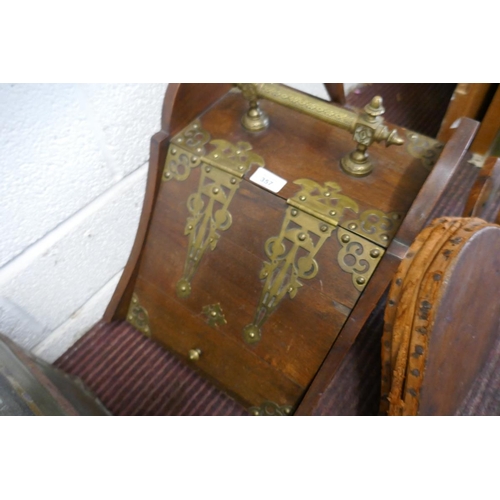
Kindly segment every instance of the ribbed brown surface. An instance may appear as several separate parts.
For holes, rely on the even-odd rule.
[[[436,137],[457,83],[446,84],[436,83],[377,83],[375,84],[368,84],[350,93],[347,97],[347,105],[357,108],[362,108],[371,101],[373,97],[379,95],[383,97],[386,110],[384,117],[389,122],[430,137]]]
[[[107,324],[102,322],[97,325],[81,339],[54,364],[69,373],[82,379],[113,415],[128,416],[136,415],[219,416],[234,416],[247,415],[246,410],[156,343],[144,336],[127,323],[121,322]]]

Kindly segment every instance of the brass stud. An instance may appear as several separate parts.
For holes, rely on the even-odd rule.
[[[256,335],[255,332],[249,332],[248,336],[253,339],[253,337],[254,339]]]
[[[192,225],[188,225],[188,230],[192,230],[193,228],[193,226]]]
[[[213,157],[217,159],[219,156],[219,155],[215,153],[214,155],[213,153]]]
[[[199,128],[198,124],[194,124],[193,127],[194,129],[198,129]]]
[[[353,223],[349,224],[348,228],[351,230],[353,230],[357,229],[357,224]]]
[[[330,216],[334,216],[338,213],[334,210],[332,210],[329,212]]]
[[[132,321],[134,319],[133,316],[134,315],[129,315],[128,318],[129,321]]]
[[[306,201],[307,197],[303,195],[299,197],[300,201]]]
[[[378,249],[374,249],[370,252],[370,256],[373,258],[378,258],[380,255],[380,250]]]
[[[325,197],[331,197],[331,193],[330,192],[326,192],[325,195]]]
[[[381,240],[387,242],[389,240],[389,236],[385,234],[383,234],[383,236],[382,234],[380,238],[383,239]]]
[[[216,311],[212,311],[211,310],[210,315],[215,318],[217,316],[217,312]]]
[[[245,167],[242,165],[241,165],[237,168],[241,171],[243,171]]]
[[[298,210],[294,209],[292,209],[291,214],[291,215],[295,217],[296,216],[298,215]]]
[[[182,143],[183,141],[183,139],[182,138],[178,138],[177,141],[178,143]]]
[[[171,153],[172,155],[176,155],[177,154],[177,150],[174,148],[172,148]]]
[[[357,284],[360,285],[364,285],[366,283],[366,279],[362,277],[358,277],[356,280]]]
[[[165,177],[166,179],[170,179],[172,176],[170,172],[166,172],[168,173],[165,173]]]
[[[235,154],[240,155],[241,153],[241,151],[239,150],[235,152],[237,153]]]
[[[326,225],[322,225],[320,228],[320,229],[322,232],[326,232],[328,230],[328,226]]]
[[[232,185],[236,184],[237,181],[236,178],[231,178],[230,182],[232,183],[230,184],[234,184]]]
[[[217,188],[213,188],[213,192],[216,196],[220,191],[219,188],[215,187]]]
[[[351,239],[349,235],[348,236],[347,234],[342,236],[341,241],[344,243],[348,243],[350,240]]]
[[[198,157],[197,156],[193,156],[191,159],[191,161],[193,164],[197,162],[198,161]]]
[[[196,151],[198,153],[202,153],[203,149],[202,151],[202,148],[197,148]]]
[[[206,172],[209,173],[211,172],[211,167],[207,166],[205,169]]]
[[[305,241],[306,237],[306,234],[304,233],[300,233],[298,236],[299,241]]]
[[[288,289],[288,293],[292,293],[294,290],[294,288],[293,287],[289,287]]]

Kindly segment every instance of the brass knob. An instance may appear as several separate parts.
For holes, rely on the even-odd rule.
[[[199,349],[191,349],[188,354],[191,361],[197,361],[199,360],[202,353],[203,352]]]

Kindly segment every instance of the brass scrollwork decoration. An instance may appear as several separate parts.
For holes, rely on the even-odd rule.
[[[384,253],[384,249],[376,245],[369,241],[339,227],[337,232],[337,236],[342,248],[338,255],[338,262],[341,268],[346,272],[352,274],[352,280],[354,285],[358,291],[362,291],[365,287],[376,268]]]
[[[151,337],[151,331],[149,321],[149,316],[147,310],[140,304],[138,296],[134,293],[131,301],[127,315],[127,319],[129,323],[148,337]]]
[[[184,234],[189,237],[188,251],[182,277],[177,284],[176,289],[177,294],[181,299],[189,296],[191,292],[191,281],[206,251],[215,249],[220,238],[220,231],[227,231],[232,224],[232,216],[229,210],[230,203],[238,189],[244,175],[253,165],[264,166],[264,160],[258,155],[252,152],[250,144],[242,142],[235,145],[223,140],[215,140],[210,143],[215,146],[215,150],[208,155],[202,158],[202,171],[198,191],[188,198],[187,206],[191,215],[187,221]]]
[[[201,163],[203,155],[206,153],[206,146],[210,140],[210,134],[203,129],[199,120],[196,120],[174,137],[171,142],[168,153],[163,174],[163,181],[167,182],[172,180],[183,181],[189,177],[192,169],[198,167]]]
[[[289,416],[292,414],[293,410],[292,406],[284,405],[286,406],[280,406],[273,402],[266,402],[259,407],[253,407],[249,409],[249,413],[253,416]]]
[[[343,223],[343,225],[353,232],[387,248],[394,237],[403,219],[403,214],[396,212],[386,213],[375,209],[371,209],[363,212],[358,219]]]
[[[219,325],[223,325],[227,324],[225,317],[220,304],[216,304],[212,305],[204,306],[202,312],[206,316],[206,320],[207,324],[213,328]]]
[[[406,131],[407,140],[407,150],[409,154],[415,158],[420,159],[425,168],[430,171],[437,161],[444,147],[444,144],[438,141],[416,133],[414,132]]]
[[[322,186],[313,181],[303,179],[295,182],[303,188],[291,199],[287,201],[289,205],[279,235],[268,239],[265,245],[265,251],[270,261],[265,262],[260,273],[260,279],[265,281],[260,300],[252,323],[244,328],[243,335],[246,342],[250,344],[260,341],[262,334],[262,327],[287,294],[293,299],[302,285],[300,279],[312,279],[317,275],[319,268],[315,256],[336,228],[338,221],[344,211],[350,209],[357,213],[358,207],[354,201],[340,193],[340,187],[331,181]]]

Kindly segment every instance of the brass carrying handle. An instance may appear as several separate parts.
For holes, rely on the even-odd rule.
[[[258,103],[258,99],[266,99],[343,129],[352,133],[357,145],[356,149],[348,155],[341,159],[341,166],[346,173],[355,176],[366,176],[373,170],[373,164],[368,156],[367,149],[373,142],[385,142],[386,146],[403,144],[404,140],[398,135],[397,130],[389,130],[385,124],[382,116],[385,111],[382,98],[377,96],[364,108],[364,112],[356,113],[342,108],[279,84],[255,83],[240,83],[235,85],[242,91],[243,95],[249,102],[249,109],[242,119],[242,124],[247,130],[255,132],[263,130],[269,126],[269,119],[260,108]]]

